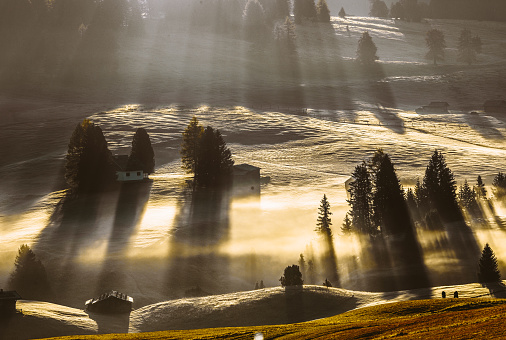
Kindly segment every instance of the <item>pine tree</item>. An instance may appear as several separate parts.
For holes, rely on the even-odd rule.
[[[500,272],[498,268],[498,262],[496,256],[491,248],[488,243],[484,247],[478,266],[478,281],[482,283],[489,283],[496,282],[500,281],[500,276],[501,278]]]
[[[475,187],[476,197],[479,199],[486,199],[487,193],[487,191],[480,175],[478,175],[477,179],[477,183]]]
[[[332,232],[330,226],[332,225],[330,216],[332,213],[330,210],[330,205],[325,194],[321,201],[320,206],[318,210],[317,226],[316,231],[319,233],[328,237],[332,237]]]
[[[294,0],[293,7],[293,11],[296,23],[301,24],[304,20],[308,20],[312,21],[316,20],[317,16],[316,8],[314,0]]]
[[[91,192],[103,190],[109,184],[114,181],[114,170],[112,164],[112,155],[108,148],[106,140],[100,127],[95,125],[90,120],[86,119],[77,125],[73,133],[69,142],[66,158],[65,171],[65,178],[72,191],[79,193]]]
[[[477,36],[473,37],[471,33],[467,28],[461,31],[458,43],[458,60],[462,62],[466,63],[470,65],[476,61],[476,54],[481,52],[481,38]]]
[[[445,40],[443,32],[437,29],[430,29],[426,34],[426,44],[429,50],[426,55],[426,59],[433,60],[434,65],[437,65],[437,60],[444,60],[444,50],[446,46]]]
[[[447,167],[445,159],[441,152],[435,150],[426,169],[422,185],[426,201],[429,208],[437,210],[443,219],[453,221],[462,217],[457,203],[456,184],[453,174],[449,168]]]
[[[295,25],[288,15],[283,24],[277,24],[274,31],[275,37],[279,47],[289,49],[287,50],[292,50],[295,48],[296,44],[295,45],[296,40]]]
[[[360,63],[366,65],[374,64],[373,63],[380,58],[376,54],[377,48],[371,37],[367,31],[365,31],[359,40],[356,54],[357,56],[356,60]]]
[[[154,172],[155,162],[154,153],[149,136],[145,129],[139,128],[134,135],[132,142],[132,147],[127,166],[127,170],[135,170],[142,169],[144,173],[150,174]]]
[[[265,287],[263,280],[260,281],[260,286],[259,287],[260,289],[264,289]]]
[[[326,278],[323,284],[323,286],[328,287],[326,288],[332,287],[332,285],[330,281]]]
[[[494,177],[494,178],[492,183],[494,195],[497,200],[503,200],[506,196],[506,177],[504,173],[500,172]]]
[[[15,290],[25,299],[30,300],[42,300],[51,296],[51,291],[46,271],[44,266],[28,245],[24,244],[19,249],[15,261],[15,267],[9,279],[8,285],[10,289]]]
[[[341,230],[341,231],[344,235],[348,235],[352,233],[353,231],[353,226],[352,221],[350,218],[349,213],[346,213],[345,218],[342,225]]]
[[[209,126],[204,131],[199,142],[197,160],[195,166],[195,181],[197,186],[207,187],[225,185],[229,184],[231,179],[232,169],[234,162],[231,157],[231,152],[228,148],[219,130],[215,130]]]
[[[330,22],[330,11],[327,4],[326,0],[318,0],[318,1],[316,6],[317,18],[319,22]]]
[[[283,287],[290,286],[294,286],[303,285],[302,275],[300,271],[298,266],[294,264],[294,265],[286,267],[283,275],[280,279],[281,284]]]
[[[338,11],[338,16],[342,18],[345,18],[346,17],[346,13],[343,7],[342,6],[339,12]]]
[[[371,200],[372,196],[372,187],[369,174],[365,162],[362,164],[357,166],[352,174],[354,180],[350,185],[350,198],[348,202],[351,208],[350,215],[354,230],[366,234],[375,234],[376,232],[373,227],[371,218],[372,204]]]
[[[461,206],[467,209],[473,209],[476,204],[476,194],[474,190],[469,185],[466,179],[465,182],[460,186],[459,195],[459,202]]]
[[[389,13],[389,11],[387,6],[385,2],[381,0],[370,0],[371,4],[370,9],[369,16],[374,17],[383,18],[387,18]]]
[[[397,3],[392,3],[390,11],[390,16],[395,19],[405,20],[406,17],[403,5],[399,2],[395,2]]]
[[[199,154],[200,140],[204,131],[204,129],[199,123],[196,117],[193,117],[189,124],[183,133],[183,138],[180,152],[182,156],[182,167],[189,173],[195,173],[196,162],[198,154]]]
[[[375,188],[372,197],[373,219],[376,228],[391,234],[401,233],[411,227],[410,217],[404,197],[403,191],[390,158],[387,154],[383,154],[375,178]]]
[[[304,277],[305,277],[306,265],[305,258],[304,260],[304,255],[301,253],[299,257],[299,261],[298,262],[301,272],[303,276]]]

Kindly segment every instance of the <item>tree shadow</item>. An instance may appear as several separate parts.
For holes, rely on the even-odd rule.
[[[495,298],[499,298],[503,299],[506,298],[506,285],[501,281],[502,282],[497,282],[485,283],[481,285],[485,287],[489,290],[490,295]]]
[[[482,116],[473,114],[467,114],[463,116],[469,127],[477,132],[484,138],[490,140],[504,140],[505,138],[501,131],[494,127],[494,125],[488,120],[486,116]]]
[[[179,212],[175,219],[174,228],[171,232],[171,238],[169,247],[168,266],[164,289],[167,295],[178,297],[182,296],[185,290],[198,286],[211,293],[225,291],[229,281],[229,260],[227,256],[220,252],[221,245],[228,240],[230,228],[229,214],[231,201],[231,194],[229,188],[197,188],[187,187],[180,199]]]
[[[286,317],[289,323],[294,323],[301,322],[305,321],[305,308],[303,296],[304,292],[303,286],[289,286],[285,288],[285,305]]]

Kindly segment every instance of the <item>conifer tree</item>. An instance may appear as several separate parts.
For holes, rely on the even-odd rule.
[[[327,199],[325,193],[322,199],[318,211],[317,226],[316,231],[319,233],[324,235],[328,237],[332,237],[332,232],[330,226],[332,225],[330,216],[332,213],[330,210],[330,205]]]
[[[443,32],[437,29],[430,29],[426,34],[426,44],[429,50],[426,55],[426,59],[433,60],[434,65],[437,65],[437,60],[444,60],[444,50],[446,46],[445,40]]]
[[[476,203],[476,194],[474,190],[469,185],[466,179],[465,182],[460,186],[459,195],[459,202],[461,206],[467,209],[471,209],[475,207]]]
[[[196,117],[193,117],[190,122],[186,129],[184,130],[183,135],[182,143],[180,152],[182,156],[182,167],[189,173],[195,173],[195,168],[200,146],[200,140],[203,133],[204,129],[199,123]]]
[[[389,11],[387,6],[385,2],[381,0],[370,0],[371,4],[370,9],[369,16],[374,17],[383,18],[387,18],[389,13]]]
[[[274,31],[275,37],[279,47],[284,48],[289,50],[293,50],[296,45],[296,40],[295,25],[288,15],[283,24],[277,24]]]
[[[362,36],[359,40],[356,54],[357,56],[356,60],[360,63],[366,65],[370,65],[380,58],[376,54],[377,48],[371,37],[367,31],[362,34]]]
[[[487,193],[487,191],[480,175],[478,175],[477,179],[477,183],[475,187],[476,197],[479,199],[486,199]]]
[[[478,266],[478,278],[479,282],[484,283],[489,283],[496,282],[500,281],[500,276],[501,278],[500,272],[498,268],[498,262],[496,256],[491,248],[488,243],[484,247]]]
[[[132,147],[127,166],[127,170],[135,170],[142,169],[144,173],[150,174],[154,172],[155,162],[154,153],[149,136],[145,129],[139,128],[134,135],[132,142]]]
[[[243,15],[243,24],[245,35],[247,39],[256,39],[264,37],[266,30],[266,18],[264,8],[258,0],[248,0],[245,7]]]
[[[462,62],[466,63],[470,65],[476,61],[476,54],[481,52],[481,38],[477,36],[473,37],[470,30],[464,28],[461,32],[458,43],[458,60]]]
[[[339,12],[338,11],[338,16],[342,18],[345,18],[346,17],[346,13],[343,7],[342,6]]]
[[[303,285],[302,275],[298,266],[294,264],[294,265],[286,267],[283,275],[280,279],[281,285],[284,287],[288,286],[292,286]]]
[[[86,118],[85,120],[77,125],[73,133],[69,142],[66,158],[65,171],[65,179],[72,190],[78,193],[90,192],[103,190],[110,183],[114,180],[114,170],[112,164],[112,155],[108,148],[106,140],[100,127],[96,125]]]
[[[372,187],[370,177],[365,162],[357,166],[352,174],[353,181],[350,185],[349,194],[350,192],[350,198],[348,202],[351,208],[350,215],[354,230],[366,234],[375,234],[375,231],[373,227],[371,218],[372,204],[371,200],[372,198]]]
[[[353,226],[352,221],[350,218],[349,213],[346,213],[345,218],[342,225],[341,230],[341,231],[344,235],[348,235],[352,233],[353,231]]]
[[[317,16],[316,8],[314,0],[294,0],[293,7],[293,11],[296,23],[301,24],[304,20],[308,20],[312,21],[316,20]]]
[[[318,0],[318,1],[316,6],[317,18],[319,22],[330,22],[330,11],[327,4],[326,0]]]
[[[503,200],[506,196],[506,177],[504,173],[500,172],[494,177],[494,178],[492,183],[494,195],[495,196],[497,200]]]
[[[28,245],[22,244],[19,249],[15,261],[15,267],[9,279],[8,285],[10,289],[15,290],[25,299],[30,300],[40,300],[48,298],[51,294],[51,291],[46,271],[44,266]]]

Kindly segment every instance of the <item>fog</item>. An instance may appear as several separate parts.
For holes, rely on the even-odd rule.
[[[316,265],[312,274],[305,272],[305,283],[318,284],[331,277],[325,256],[326,247],[315,231],[319,202],[325,193],[330,200],[333,224],[336,284],[346,289],[383,291],[475,282],[477,254],[487,241],[495,251],[505,272],[504,228],[506,209],[497,202],[484,207],[482,220],[467,219],[465,227],[430,230],[418,228],[411,239],[379,238],[373,242],[366,236],[341,234],[340,227],[349,208],[344,184],[355,167],[381,147],[391,156],[404,188],[412,187],[422,176],[433,149],[442,150],[460,185],[466,178],[471,184],[481,175],[491,196],[492,177],[504,170],[506,119],[501,114],[483,114],[483,101],[504,98],[506,59],[500,47],[506,30],[504,23],[450,20],[431,20],[417,24],[367,17],[369,1],[329,1],[331,24],[313,23],[297,26],[295,48],[282,51],[270,34],[259,40],[246,39],[236,25],[243,17],[214,16],[199,9],[202,2],[141,2],[143,32],[130,35],[126,29],[91,41],[76,30],[82,22],[90,34],[97,19],[92,13],[83,13],[69,31],[49,25],[40,36],[33,30],[14,43],[3,30],[2,41],[12,48],[2,58],[1,76],[0,165],[0,286],[6,286],[19,245],[27,242],[45,265],[54,293],[52,301],[80,308],[87,299],[113,289],[134,296],[136,308],[152,303],[186,296],[198,287],[208,295],[254,289],[256,282],[263,280],[266,286],[277,286],[285,266],[298,263],[301,254]],[[125,186],[114,192],[72,200],[66,196],[63,165],[68,142],[76,123],[87,117],[102,128],[112,154],[128,154],[134,132],[140,127],[147,129],[156,154],[156,169],[151,182]],[[246,163],[260,167],[262,176],[271,178],[261,186],[260,194],[241,198],[230,192],[193,192],[186,182],[191,178],[182,171],[179,152],[182,132],[192,117],[221,131],[237,164]],[[463,26],[482,36],[483,50],[476,65],[458,64],[455,43]],[[438,68],[426,63],[424,33],[433,26],[444,30],[448,43],[445,60]],[[371,70],[355,63],[357,41],[368,30],[378,46],[379,60]],[[416,114],[415,108],[437,100],[450,102],[449,114]],[[342,5],[352,16],[340,19],[335,15]]]

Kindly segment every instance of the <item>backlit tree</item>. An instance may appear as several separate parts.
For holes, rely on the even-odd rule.
[[[155,162],[154,153],[149,136],[145,129],[139,128],[136,132],[133,138],[132,143],[132,147],[127,166],[127,170],[135,170],[142,169],[144,173],[150,174],[154,172]]]
[[[357,51],[356,53],[357,57],[356,59],[359,63],[367,65],[373,64],[377,60],[379,59],[377,55],[376,56],[377,48],[371,37],[367,31],[362,34],[362,37],[359,39]]]
[[[478,280],[482,283],[486,283],[499,282],[501,277],[500,272],[498,268],[498,262],[496,256],[491,248],[487,242],[484,248],[480,259],[478,265]]]
[[[196,163],[199,152],[200,146],[200,140],[203,133],[204,129],[199,123],[196,117],[193,117],[183,133],[183,137],[180,152],[182,156],[182,166],[186,171],[186,172],[194,174],[195,172]]]
[[[283,276],[280,279],[281,284],[283,287],[290,286],[298,286],[303,285],[302,275],[300,271],[299,266],[295,265],[291,265],[293,266],[288,266],[285,268]]]
[[[330,22],[330,11],[327,4],[326,0],[318,0],[318,1],[316,6],[317,18],[319,22]]]
[[[444,52],[446,45],[445,38],[443,32],[437,29],[430,29],[426,34],[426,44],[428,48],[428,53],[426,54],[426,58],[433,61],[434,65],[437,65],[437,60],[444,60]]]

